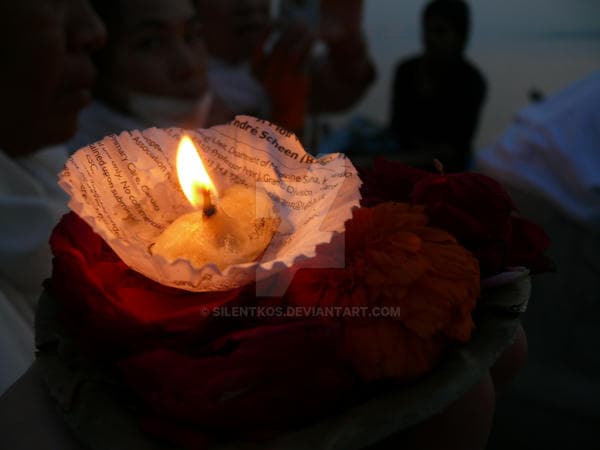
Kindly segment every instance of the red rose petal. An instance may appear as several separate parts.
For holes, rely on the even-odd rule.
[[[339,325],[315,320],[260,327],[233,333],[211,344],[207,355],[196,357],[171,350],[161,349],[135,356],[121,362],[120,368],[132,387],[153,409],[156,413],[211,429],[250,429],[256,427],[288,426],[315,415],[315,405],[319,405],[319,410],[330,408],[344,395],[353,383],[351,374],[335,361],[340,339]]]

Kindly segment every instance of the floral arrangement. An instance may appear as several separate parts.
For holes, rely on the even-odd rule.
[[[526,266],[536,271],[549,268],[543,254],[550,241],[539,227],[519,216],[510,197],[497,182],[479,173],[435,174],[379,159],[372,170],[362,171],[362,205],[345,224],[345,232],[333,238],[345,241],[344,268],[300,268],[283,296],[258,298],[253,283],[231,291],[194,293],[160,285],[129,268],[93,230],[73,212],[64,216],[51,237],[55,268],[48,289],[58,308],[58,318],[65,324],[79,351],[105,364],[126,387],[135,393],[143,427],[153,435],[190,449],[206,448],[228,435],[256,441],[310,423],[362,398],[375,386],[407,383],[433,371],[448,348],[468,342],[476,325],[472,316],[481,294],[481,280],[505,271],[509,266]],[[360,311],[366,314],[300,314],[233,316],[222,313],[241,306],[286,311]],[[395,316],[377,317],[368,314],[378,308],[401,312]],[[322,243],[315,258],[325,260],[334,257]]]

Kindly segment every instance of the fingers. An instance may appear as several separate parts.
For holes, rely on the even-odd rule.
[[[518,373],[524,366],[526,362],[528,350],[527,342],[527,338],[523,328],[520,324],[515,335],[515,339],[512,345],[505,350],[490,370],[497,394],[502,393],[514,379]]]
[[[345,35],[351,35],[360,33],[362,21],[363,5],[363,0],[321,0],[320,14],[321,12],[320,35],[325,41],[336,40]]]
[[[490,375],[486,373],[478,384],[474,386],[462,397],[443,412],[422,423],[391,438],[385,442],[368,449],[375,450],[401,449],[406,450],[485,450],[491,430],[495,407],[495,392],[493,383]]]
[[[486,374],[479,383],[469,390],[465,395],[452,405],[443,413],[433,418],[416,428],[413,437],[411,450],[431,449],[458,450],[484,450],[487,444],[492,425],[495,406],[495,394],[494,387],[491,377]]]
[[[283,65],[287,65],[291,70],[296,71],[302,70],[307,64],[311,48],[315,40],[314,36],[304,24],[298,23],[291,26],[285,30],[277,43],[276,43],[271,56],[275,62]]]
[[[269,45],[270,38],[275,32],[274,26],[269,26],[265,31],[262,36],[259,40],[259,43],[253,50],[251,61],[251,66],[253,71],[258,79],[262,79],[262,73],[263,69],[266,64],[266,60],[268,56],[267,48]]]
[[[0,399],[0,432],[4,448],[9,448],[13,450],[27,449],[48,450],[58,449],[69,450],[76,450],[81,448],[58,413],[56,405],[43,384],[37,363],[34,364]]]
[[[304,118],[308,108],[308,100],[310,88],[310,79],[308,69],[308,63],[312,46],[315,38],[305,25],[301,24],[289,25],[275,42],[271,51],[268,54],[263,45],[257,53],[253,66],[255,76],[259,79],[269,95],[271,103],[273,120],[280,125],[286,128],[297,132],[303,128]]]
[[[281,34],[274,44],[270,54],[266,52],[263,45],[257,51],[253,66],[256,75],[259,79],[267,81],[271,80],[275,77],[281,77],[287,74],[298,74],[306,72],[310,56],[310,52],[315,39],[314,35],[310,32],[306,26],[302,24],[294,24],[287,27]]]

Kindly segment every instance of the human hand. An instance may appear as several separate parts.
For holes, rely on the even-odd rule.
[[[337,42],[341,37],[349,35],[360,34],[362,20],[363,4],[363,0],[321,0],[320,5],[320,37],[327,41],[333,40]]]
[[[256,50],[252,66],[256,77],[261,82],[268,93],[271,101],[273,121],[282,126],[293,131],[299,131],[303,128],[304,118],[308,110],[309,102],[310,80],[309,68],[310,52],[315,38],[306,25],[299,23],[289,25],[284,29],[270,52],[265,52],[265,45],[260,45]]]
[[[4,448],[15,450],[78,450],[82,448],[71,433],[56,410],[56,405],[43,384],[37,363],[34,363],[23,376],[0,397],[0,434]]]
[[[523,330],[520,326],[516,333],[515,341],[501,356],[489,372],[463,396],[443,412],[416,426],[391,437],[384,442],[368,448],[371,450],[386,450],[390,449],[415,450],[481,450],[485,449],[492,425],[496,396],[516,375],[524,365],[527,352],[527,340]],[[36,363],[0,398],[0,435],[5,446],[14,450],[28,450],[34,448],[38,450],[75,450],[81,448],[56,411],[56,407],[42,383]]]
[[[491,430],[495,408],[496,397],[518,373],[524,365],[527,352],[527,340],[523,329],[520,325],[515,335],[515,341],[510,347],[506,349],[489,372],[484,374],[481,380],[464,395],[450,406],[443,412],[416,426],[395,435],[383,442],[369,448],[368,450],[390,450],[394,449],[415,450],[485,450]]]

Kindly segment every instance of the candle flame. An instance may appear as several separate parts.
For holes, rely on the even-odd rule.
[[[210,198],[211,193],[216,198],[217,192],[190,137],[183,136],[178,148],[177,159],[177,171],[180,185],[186,197],[193,207],[200,208],[205,207],[205,198]]]

